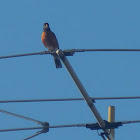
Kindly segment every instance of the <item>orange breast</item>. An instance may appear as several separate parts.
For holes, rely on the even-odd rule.
[[[47,32],[43,32],[41,38],[44,45],[46,47],[50,50],[55,50],[59,48],[59,45],[57,39],[55,35],[52,31],[45,31]]]
[[[47,46],[48,48],[47,41],[47,36],[46,32],[42,32],[42,36],[41,37],[42,42],[46,48]]]

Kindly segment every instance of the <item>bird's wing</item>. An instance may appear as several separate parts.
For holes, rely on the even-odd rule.
[[[59,48],[59,46],[56,36],[53,32],[51,32],[50,37],[51,37],[51,41],[53,45],[55,48]]]

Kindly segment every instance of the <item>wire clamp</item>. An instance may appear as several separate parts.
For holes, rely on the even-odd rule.
[[[42,126],[43,126],[43,129],[40,131],[43,133],[45,133],[49,131],[49,123],[48,122],[44,122]]]

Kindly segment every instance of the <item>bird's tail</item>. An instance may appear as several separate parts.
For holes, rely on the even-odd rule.
[[[56,67],[57,68],[62,68],[62,63],[61,65],[60,58],[56,55],[58,54],[55,54],[53,55]]]

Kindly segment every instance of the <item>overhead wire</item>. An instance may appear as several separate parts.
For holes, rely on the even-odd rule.
[[[43,127],[29,127],[27,128],[18,128],[4,129],[0,129],[0,132],[4,132],[13,131],[18,131],[31,130],[43,129]]]
[[[99,51],[99,52],[103,51],[107,52],[107,51],[111,52],[109,51],[113,52],[114,51],[115,52],[116,51],[131,52],[139,52],[140,50],[140,49],[68,49],[70,50],[65,50],[63,51],[66,56],[71,56],[75,53],[80,52],[95,52]],[[30,53],[22,54],[12,55],[4,56],[0,56],[0,59],[3,59],[17,57],[27,56],[36,55],[43,55],[47,54],[45,55],[50,54],[56,53],[52,51],[53,52],[47,51],[43,51],[41,52]]]
[[[40,55],[49,54],[51,53],[47,51],[43,51],[43,52],[30,53],[22,54],[12,55],[4,56],[0,56],[0,59],[10,58],[15,57],[30,56],[33,55]]]
[[[140,51],[140,49],[71,49],[69,50],[64,50],[64,52],[85,52],[88,51],[86,52],[93,51]]]
[[[30,121],[34,122],[38,124],[43,125],[44,123],[40,121],[27,117],[13,113],[3,110],[0,110],[1,113],[3,113],[13,116],[24,119]]]
[[[38,124],[42,125],[42,127],[34,127],[22,128],[18,128],[4,129],[0,129],[0,132],[16,131],[27,130],[32,130],[41,129],[43,130],[39,131],[35,134],[24,139],[25,140],[27,140],[37,136],[43,133],[45,133],[49,131],[49,128],[57,128],[72,127],[84,127],[92,129],[90,130],[95,130],[102,129],[99,125],[98,123],[93,123],[87,124],[89,123],[79,124],[58,125],[49,126],[49,123],[47,122],[43,122],[33,119],[32,119],[28,117],[23,116],[18,114],[12,113],[4,110],[0,110],[1,113],[3,113],[13,116],[27,120],[34,122]],[[110,129],[112,126],[115,130],[115,128],[119,128],[118,127],[123,125],[124,124],[136,123],[140,123],[140,120],[135,120],[131,121],[126,121],[118,122],[114,122],[111,124],[108,123],[110,122],[104,121],[107,123],[106,128],[106,129]],[[104,138],[105,140],[104,132],[102,136],[101,134],[102,138]]]
[[[63,98],[59,99],[29,99],[23,100],[25,99],[21,100],[23,99],[17,100],[0,100],[0,103],[21,103],[24,102],[22,103],[31,102],[51,102],[52,100],[52,102],[56,101],[60,102],[58,101],[82,101],[85,99],[81,98]],[[94,101],[95,100],[125,100],[136,99],[140,99],[140,96],[131,96],[129,97],[98,97],[92,98],[92,97],[90,98]]]
[[[48,128],[61,128],[76,127],[84,127],[89,123],[85,123],[81,124],[72,124],[60,125],[56,125],[48,126]],[[0,132],[15,131],[19,131],[30,130],[43,129],[43,127],[30,127],[26,128],[18,128],[4,129],[0,129]],[[115,123],[121,122],[123,124],[138,123],[140,123],[140,120],[134,120],[130,121],[119,121]]]
[[[43,131],[40,131],[35,134],[24,139],[24,140],[28,140],[37,136],[43,133],[41,132]]]
[[[18,131],[31,130],[43,129],[43,127],[29,127],[27,128],[18,128],[4,129],[0,129],[0,132],[4,132],[13,131]],[[74,127],[85,127],[86,124],[70,124],[66,125],[59,125],[47,126],[50,128],[61,128]]]
[[[76,52],[84,52],[88,51],[86,52],[95,51],[140,51],[140,49],[73,49],[69,50],[64,50],[65,55],[69,56],[74,54]],[[48,54],[52,54],[55,52],[44,51],[43,52],[31,53],[25,54],[13,55],[5,56],[1,56],[0,59],[10,58],[15,57],[20,57],[24,56],[37,55]],[[43,125],[44,123],[30,118],[26,117],[16,114],[2,110],[0,110],[0,112],[8,114],[14,116],[24,119],[36,122],[37,123]],[[134,98],[130,97],[126,98],[127,97],[123,97],[113,98],[115,97],[110,98],[102,97],[102,99],[96,98],[98,99],[92,98],[92,101],[97,100],[113,99],[139,99],[140,97],[132,97]],[[38,100],[11,100],[12,101],[8,100],[10,101],[0,101],[0,103],[4,103],[5,102],[5,103],[16,102],[35,102],[40,101]],[[61,101],[59,100],[63,101],[78,100],[84,100],[81,98],[77,99],[75,98],[73,99],[61,99],[47,100],[48,99],[44,100],[40,99],[41,102],[42,101]],[[41,131],[25,139],[26,140],[27,140],[41,134],[42,133]],[[132,123],[131,122],[131,121],[125,121],[124,124]],[[133,121],[133,123],[135,123],[138,121]],[[41,129],[44,128],[43,126]],[[105,139],[104,135],[103,138]],[[67,127],[69,127],[68,125]],[[25,128],[24,129],[25,131]],[[29,128],[28,129],[29,131]]]

